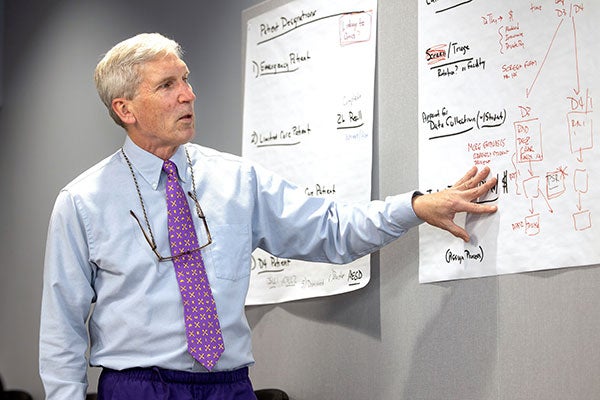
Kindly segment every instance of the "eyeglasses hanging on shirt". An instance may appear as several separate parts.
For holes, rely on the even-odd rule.
[[[194,202],[197,215],[202,221],[206,234],[206,242],[198,247],[177,254],[164,257],[159,253],[149,221],[146,210],[137,179],[134,172],[133,167],[123,148],[120,149],[130,170],[140,202],[145,222],[148,232],[144,229],[140,220],[133,210],[130,210],[130,214],[134,217],[144,236],[151,249],[157,257],[159,262],[170,261],[178,257],[198,251],[206,247],[212,243],[212,239],[208,225],[204,214],[197,198],[193,168],[190,159],[187,149],[185,149],[188,165],[190,166],[193,192],[188,191],[187,193]]]

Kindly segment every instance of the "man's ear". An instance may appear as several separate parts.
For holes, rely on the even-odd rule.
[[[136,122],[136,118],[131,109],[130,101],[126,99],[122,98],[117,98],[112,101],[112,108],[115,113],[119,116],[121,120],[125,125],[132,124]]]

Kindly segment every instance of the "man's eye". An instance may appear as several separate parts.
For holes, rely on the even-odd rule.
[[[173,83],[172,81],[168,81],[160,85],[160,88],[163,89],[167,89],[171,87]]]

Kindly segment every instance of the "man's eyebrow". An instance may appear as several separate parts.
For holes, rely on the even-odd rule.
[[[166,76],[159,81],[161,82],[165,82],[171,80],[176,80],[180,78],[178,77],[186,77],[190,75],[190,71],[189,70],[185,70],[181,75],[177,74],[173,74]]]
[[[169,81],[172,81],[177,80],[177,76],[173,74],[162,77],[158,80],[157,81],[157,85],[159,85]]]
[[[165,83],[176,80],[175,76],[167,76],[158,80],[154,83],[154,87],[158,87],[164,84]]]
[[[169,75],[163,77],[159,79],[154,83],[154,87],[158,88],[160,86],[167,82],[171,81],[175,81],[181,77],[185,77],[186,78],[190,75],[190,71],[186,68],[180,76],[179,73],[173,73]]]

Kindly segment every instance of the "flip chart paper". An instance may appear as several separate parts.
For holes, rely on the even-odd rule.
[[[357,0],[340,2],[306,1],[292,2],[249,20],[247,27],[243,137],[243,155],[274,171],[302,188],[308,196],[323,196],[342,201],[369,201],[371,190],[373,105],[376,32],[376,0]],[[251,278],[247,304],[265,304],[340,293],[360,288],[368,283],[370,276],[370,258],[366,257],[345,266],[313,263],[278,258],[258,249],[253,255]]]
[[[597,25],[600,20],[600,3],[567,0],[531,1],[508,0],[500,2],[472,1],[419,1],[419,178],[422,191],[439,191],[451,185],[473,165],[490,167],[498,182],[493,191],[477,201],[497,204],[500,210],[492,216],[459,215],[457,219],[473,237],[467,244],[443,231],[426,226],[420,226],[420,282],[428,282],[596,264],[600,263],[600,159],[594,104],[600,89],[598,70],[600,64]]]

